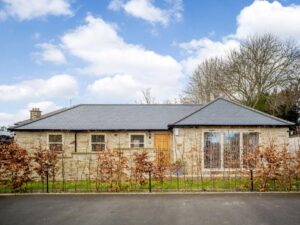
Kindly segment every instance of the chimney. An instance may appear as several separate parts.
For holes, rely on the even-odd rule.
[[[39,108],[32,108],[30,111],[30,118],[31,120],[35,120],[41,118],[42,113]]]

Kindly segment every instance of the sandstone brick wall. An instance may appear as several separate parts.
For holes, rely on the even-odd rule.
[[[134,152],[142,151],[142,149],[130,149],[130,134],[144,134],[145,150],[149,152],[149,156],[153,160],[155,159],[154,138],[155,132],[77,132],[77,150],[75,153],[75,132],[52,132],[48,131],[42,132],[30,132],[20,131],[16,133],[16,142],[22,147],[26,149],[32,154],[41,143],[43,148],[48,148],[48,134],[62,134],[64,149],[63,160],[65,171],[65,179],[86,179],[90,174],[91,178],[95,176],[95,172],[97,153],[91,150],[91,134],[105,134],[106,145],[107,149],[124,151],[125,156],[131,159]],[[279,145],[288,144],[289,139],[288,134],[288,128],[284,128],[240,127],[225,128],[219,127],[202,127],[200,128],[177,128],[178,130],[171,135],[171,148],[170,153],[172,162],[180,159],[186,162],[185,167],[185,174],[189,175],[194,174],[199,174],[199,162],[203,162],[202,156],[203,152],[203,134],[210,131],[221,132],[235,131],[240,133],[247,132],[259,132],[259,145],[268,145],[273,140]],[[60,157],[59,167],[61,171],[62,163],[62,157]],[[62,177],[59,171],[58,179]],[[132,165],[132,160],[128,162]]]
[[[105,134],[106,149],[113,150],[119,150],[123,152],[125,156],[129,158],[129,164],[132,164],[132,161],[134,152],[139,152],[146,150],[151,160],[155,160],[154,137],[155,132],[77,132],[77,147],[75,153],[75,132],[52,132],[48,131],[42,132],[32,132],[18,131],[15,138],[16,142],[22,147],[28,150],[31,154],[38,149],[40,145],[47,150],[48,146],[48,138],[49,134],[62,134],[63,142],[63,155],[60,153],[60,160],[58,164],[59,169],[58,170],[57,178],[61,180],[61,170],[63,163],[65,170],[65,179],[86,179],[90,175],[91,177],[95,176],[96,161],[98,152],[91,151],[91,134]],[[130,148],[130,134],[141,134],[145,135],[144,142],[144,149],[134,149]]]
[[[91,153],[91,134],[103,134],[107,137],[105,139],[106,144],[106,148],[111,150],[116,149],[126,149],[130,148],[130,134],[140,134],[145,135],[144,143],[146,148],[154,148],[154,136],[155,132],[77,132],[77,153]],[[50,132],[52,131],[39,132],[17,131],[15,139],[17,143],[31,152],[41,144],[43,147],[47,148],[48,142],[48,135],[53,134],[61,134],[63,138],[64,152],[69,156],[75,152],[75,132]]]
[[[231,131],[242,133],[258,132],[259,136],[259,145],[263,147],[263,146],[267,146],[270,142],[274,141],[277,146],[281,147],[289,143],[289,137],[288,128],[283,128],[251,127],[203,127],[199,128],[177,128],[178,130],[174,132],[173,139],[174,144],[173,149],[173,161],[180,160],[185,161],[184,172],[188,175],[195,174],[199,174],[200,168],[205,176],[209,171],[205,171],[203,164],[204,164],[203,157],[204,132],[216,132],[225,133]],[[223,156],[221,152],[221,159]]]

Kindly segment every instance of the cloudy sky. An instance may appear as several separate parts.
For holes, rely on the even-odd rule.
[[[179,0],[29,0],[0,0],[0,125],[9,125],[29,117],[29,108],[38,107],[45,113],[59,108],[81,103],[133,103],[141,98],[141,91],[150,88],[157,101],[162,102],[167,99],[173,99],[182,93],[188,79],[197,64],[207,57],[225,54],[228,49],[237,47],[241,41],[251,34],[273,33],[282,38],[293,39],[300,43],[300,0],[265,1],[235,0],[203,0],[199,1]]]

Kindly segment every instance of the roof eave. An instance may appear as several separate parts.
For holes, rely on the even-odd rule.
[[[276,126],[286,126],[290,127],[291,126],[295,126],[296,124],[292,122],[282,119],[266,113],[260,111],[255,109],[238,103],[234,101],[231,101],[222,97],[219,97],[209,102],[201,107],[195,111],[178,120],[171,124],[174,125],[180,125],[177,123],[179,123],[183,121],[194,114],[200,111],[219,100],[223,100],[227,102],[231,103],[243,108],[262,115],[268,117],[281,123],[284,123]],[[203,126],[199,124],[198,124],[194,124],[190,126]],[[246,126],[248,124],[240,124],[236,126]],[[211,127],[212,126],[216,125],[217,126],[223,125],[221,124],[212,124]],[[267,125],[262,125],[264,126],[273,126],[275,125],[265,124]],[[230,125],[226,124],[225,126],[234,126],[236,125]],[[211,126],[210,125],[205,124],[205,125],[209,126]],[[262,124],[259,124],[260,127],[261,125]],[[257,126],[257,125],[253,125],[253,126]]]
[[[56,131],[67,132],[65,131],[74,132],[84,132],[93,131],[91,132],[100,131],[147,131],[167,131],[170,129],[168,128],[164,129],[160,128],[155,128],[157,129],[152,128],[136,129],[24,129],[20,128],[18,129],[13,129],[10,131],[29,131],[33,132],[44,131]]]
[[[297,124],[292,123],[290,124],[170,124],[169,126],[170,128],[177,127],[192,127],[209,126],[255,126],[272,127],[288,127],[296,125]]]

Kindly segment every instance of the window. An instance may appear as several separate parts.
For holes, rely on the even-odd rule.
[[[144,135],[131,135],[131,148],[144,148]]]
[[[49,149],[55,151],[61,151],[63,150],[62,146],[63,148],[62,143],[62,135],[49,135]]]
[[[252,164],[250,160],[249,155],[250,157],[252,152],[253,154],[255,150],[258,146],[259,142],[259,136],[257,132],[252,132],[248,133],[243,133],[243,167],[246,168],[250,166],[255,166],[250,164]]]
[[[203,155],[204,164],[204,169],[226,169],[233,168],[231,169],[242,168],[240,167],[246,168],[253,167],[253,160],[251,160],[251,153],[254,153],[259,144],[259,132],[239,132],[235,131],[221,132],[214,131],[212,132],[204,132]]]
[[[232,132],[226,132],[228,133],[224,133],[224,141],[223,150],[224,148],[223,156],[224,164],[224,168],[239,168],[240,166],[240,133]]]
[[[205,132],[204,135],[204,168],[220,168],[221,164],[221,134],[217,132]]]
[[[91,143],[92,151],[104,151],[105,149],[105,135],[91,135]]]

